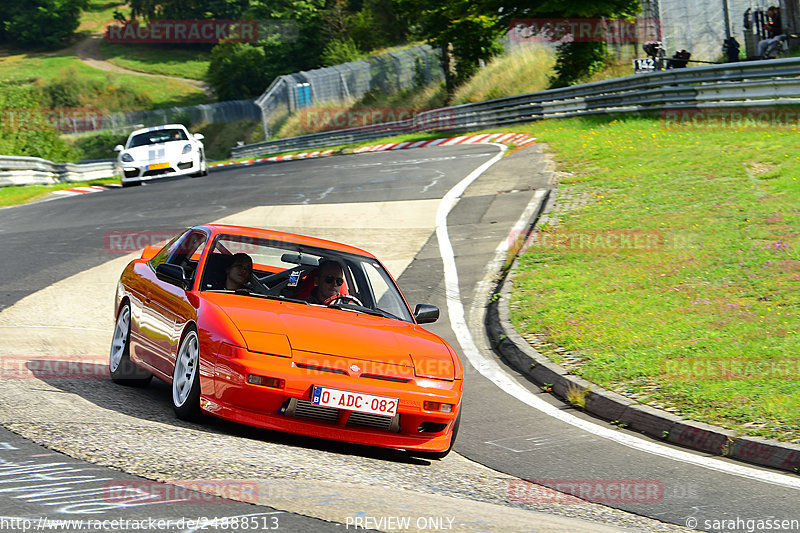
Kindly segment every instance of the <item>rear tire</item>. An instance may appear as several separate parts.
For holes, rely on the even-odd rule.
[[[199,345],[198,334],[194,328],[189,328],[183,338],[177,354],[173,373],[172,388],[173,407],[177,417],[183,420],[196,420],[200,418],[201,412],[199,400],[200,396],[199,375]]]
[[[109,357],[109,366],[111,378],[115,383],[134,386],[145,386],[149,384],[153,376],[135,365],[130,359],[130,343],[131,315],[130,304],[126,302],[121,308],[116,321]]]

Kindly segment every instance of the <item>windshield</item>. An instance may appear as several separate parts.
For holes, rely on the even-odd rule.
[[[413,318],[397,286],[381,264],[373,258],[323,248],[306,246],[295,243],[230,235],[220,235],[215,240],[207,257],[199,290],[208,291],[231,291],[246,297],[250,296],[285,299],[315,305],[324,305],[350,311],[355,311],[412,322]]]
[[[181,129],[162,129],[159,130],[148,132],[138,134],[132,137],[129,143],[128,148],[172,141],[183,141],[188,140],[186,133]]]

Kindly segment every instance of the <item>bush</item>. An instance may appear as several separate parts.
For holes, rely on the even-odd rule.
[[[0,36],[4,40],[31,47],[56,47],[60,46],[73,35],[74,31],[78,28],[81,11],[88,7],[88,0],[28,0],[24,2],[4,2],[0,9],[0,21],[4,21]]]
[[[128,135],[125,133],[119,134],[115,134],[109,131],[104,131],[87,135],[82,135],[73,139],[71,143],[72,147],[78,154],[78,158],[84,160],[111,159],[116,157],[116,152],[112,151],[114,146],[125,143]]]
[[[348,38],[344,39],[339,39],[331,41],[325,46],[322,56],[323,66],[332,66],[359,60],[364,56],[363,52],[358,48],[352,38]]]
[[[0,83],[0,133],[0,154],[8,155],[38,157],[58,162],[73,160],[79,154],[61,138],[53,125],[49,123],[39,104],[43,96],[40,90],[34,87],[8,83]]]
[[[555,73],[550,79],[550,88],[566,87],[584,81],[605,66],[606,50],[606,42],[569,42],[560,44],[556,51],[556,63],[554,69]]]
[[[105,81],[83,77],[74,66],[68,69],[61,70],[55,78],[46,82],[41,82],[40,87],[43,95],[42,106],[49,108],[96,108],[105,111],[118,111],[148,108],[152,106],[152,99],[145,93],[139,93],[133,88],[125,86],[115,85],[109,76]]]
[[[213,86],[218,101],[234,100],[252,98],[261,94],[271,80],[267,76],[267,64],[264,50],[260,47],[247,43],[226,42],[216,45],[212,50],[212,56],[207,75],[209,83]]]

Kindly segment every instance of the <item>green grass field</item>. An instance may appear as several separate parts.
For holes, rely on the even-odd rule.
[[[44,53],[29,53],[15,52],[7,49],[0,51],[0,79],[7,81],[16,81],[43,84],[58,78],[79,78],[101,82],[109,88],[104,95],[93,103],[101,109],[115,110],[115,87],[124,87],[134,89],[141,98],[150,102],[148,108],[153,109],[177,106],[186,106],[207,103],[206,95],[201,91],[177,80],[169,80],[125,74],[110,73],[87,66],[68,52]]]
[[[654,119],[633,118],[617,120],[550,120],[523,128],[550,145],[564,174],[559,185],[561,201],[579,206],[557,214],[560,222],[542,228],[520,259],[512,296],[512,320],[521,334],[538,336],[544,351],[559,363],[568,352],[570,370],[597,384],[697,420],[720,424],[742,433],[800,442],[800,363],[798,325],[800,319],[800,156],[796,150],[798,123],[776,126],[742,122],[738,124],[672,124]]]
[[[103,58],[116,66],[130,70],[151,74],[199,80],[203,81],[210,62],[210,47],[206,45],[158,45],[154,44],[136,45],[110,43],[102,41],[99,49]]]

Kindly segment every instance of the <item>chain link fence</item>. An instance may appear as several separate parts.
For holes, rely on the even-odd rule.
[[[261,109],[254,103],[254,99],[238,100],[184,107],[176,107],[153,110],[109,114],[101,116],[94,130],[110,130],[115,133],[126,132],[137,128],[156,126],[169,123],[197,124],[208,123],[220,123],[244,120],[261,120]],[[67,122],[64,133],[76,133],[80,131],[80,127],[76,126],[74,131],[69,131],[69,125]]]
[[[340,65],[295,73],[278,77],[254,103],[262,110],[262,121],[265,139],[269,137],[275,126],[282,118],[300,109],[329,102],[343,102],[360,98],[372,90],[391,92],[444,80],[444,74],[437,51],[426,44],[395,51]]]

